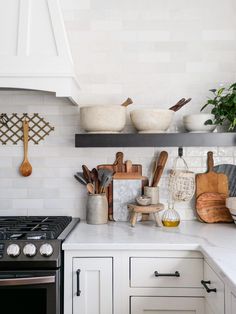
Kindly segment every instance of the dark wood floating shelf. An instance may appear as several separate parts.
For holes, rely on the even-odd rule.
[[[124,133],[119,134],[75,134],[75,146],[78,147],[199,147],[222,146],[236,146],[236,133],[172,133],[150,134]]]

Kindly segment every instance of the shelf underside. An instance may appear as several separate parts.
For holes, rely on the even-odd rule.
[[[119,134],[75,134],[75,146],[78,147],[203,147],[226,146],[236,146],[236,133],[172,133],[150,134],[123,133]]]

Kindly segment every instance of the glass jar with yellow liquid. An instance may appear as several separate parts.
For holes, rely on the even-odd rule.
[[[162,218],[162,222],[163,226],[168,227],[177,227],[180,223],[180,216],[178,212],[174,209],[174,204],[170,205],[169,203],[168,205],[168,209],[163,213]]]

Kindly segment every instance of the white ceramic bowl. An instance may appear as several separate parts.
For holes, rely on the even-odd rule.
[[[212,132],[215,130],[216,126],[217,125],[206,125],[204,124],[207,120],[212,119],[210,120],[214,119],[214,115],[210,114],[207,114],[201,113],[199,114],[193,114],[187,115],[183,117],[183,124],[185,129],[190,132],[203,133]]]
[[[140,133],[162,133],[167,131],[172,121],[174,115],[174,111],[170,110],[160,109],[137,109],[130,112],[130,114],[131,120],[134,126],[139,132]]]
[[[139,205],[143,206],[147,206],[151,204],[151,197],[150,197],[143,195],[141,196],[136,197],[136,201]]]
[[[95,105],[91,106],[85,106],[80,108],[80,124],[82,128],[86,131],[90,133],[116,133],[120,132],[124,129],[126,121],[126,108],[122,106],[116,105]]]
[[[235,224],[236,224],[236,197],[230,197],[226,199],[226,206],[229,210],[233,219]]]

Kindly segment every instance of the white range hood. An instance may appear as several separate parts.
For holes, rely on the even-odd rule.
[[[54,92],[57,97],[69,97],[73,103],[78,104],[79,94],[79,87],[75,72],[70,49],[68,42],[59,0],[0,0],[0,88],[27,89]]]

